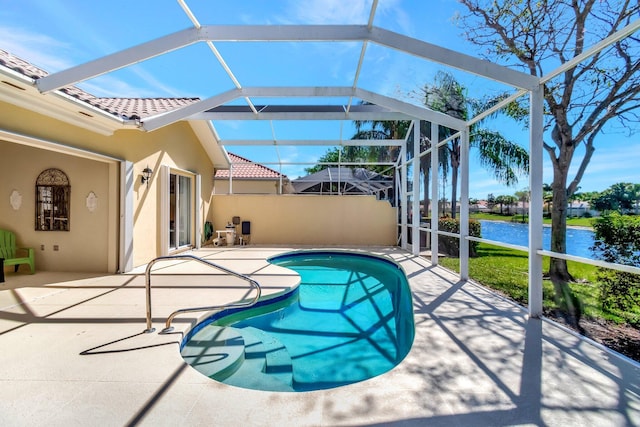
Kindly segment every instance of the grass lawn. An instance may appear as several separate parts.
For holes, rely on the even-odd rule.
[[[528,299],[528,260],[526,252],[480,243],[477,252],[478,256],[469,260],[469,274],[473,280],[498,291],[526,307]],[[568,261],[568,269],[577,281],[571,284],[571,288],[583,304],[584,316],[594,319],[604,319],[618,323],[633,323],[637,324],[640,319],[640,303],[632,313],[616,313],[602,310],[599,300],[599,288],[597,282],[597,267],[586,264]],[[553,284],[548,280],[543,280],[543,305],[546,310],[555,308]],[[442,258],[440,262],[443,267],[459,272],[459,258]],[[543,271],[549,271],[549,257],[543,257]]]

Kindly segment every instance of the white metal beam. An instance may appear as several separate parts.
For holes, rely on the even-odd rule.
[[[460,277],[463,280],[469,280],[469,261],[470,249],[469,247],[471,243],[467,238],[469,234],[469,141],[469,128],[465,128],[461,133],[460,158],[460,214],[459,245]],[[452,209],[455,209],[457,201],[452,200]]]
[[[543,311],[543,278],[542,257],[539,253],[543,246],[543,160],[544,102],[543,87],[541,84],[538,89],[530,93],[530,162],[529,185],[530,192],[529,215],[529,223],[528,262],[529,266],[528,289],[528,305],[529,315],[536,318],[541,316]]]
[[[363,63],[366,51],[368,42],[364,41],[362,44],[361,51],[357,65],[353,83],[352,87],[355,89],[357,87],[359,78]],[[373,0],[371,8],[367,27],[370,31],[373,26],[374,18],[378,3],[378,0]],[[352,103],[353,99],[354,98],[350,97],[346,110],[349,111]]]
[[[366,25],[289,25],[285,26],[269,25],[231,25],[229,26],[204,26],[183,30],[153,40],[41,78],[36,83],[40,92],[46,92],[89,79],[200,41],[210,42],[217,41],[254,41],[258,42],[281,41],[325,41],[330,42],[369,41],[423,58],[525,89],[531,89],[538,85],[538,78],[496,64],[383,29]]]
[[[235,140],[224,140],[220,141],[220,145],[229,146],[298,146],[302,145],[315,146],[400,146],[404,144],[404,140],[391,139],[391,140],[362,139],[348,140],[270,140],[266,139],[260,140],[245,140],[237,139]]]
[[[351,112],[347,113],[331,112],[286,112],[260,113],[256,114],[249,112],[213,112],[203,111],[184,118],[191,120],[211,120],[215,121],[222,120],[232,120],[245,121],[256,120],[325,120],[329,121],[334,120],[409,120],[415,117],[403,113],[383,112]]]
[[[240,89],[242,88],[239,82],[230,68],[218,50],[211,41],[206,41],[207,44],[214,55],[227,74],[234,84],[236,88]],[[201,25],[187,4],[185,0],[178,0],[178,2],[182,8],[185,13],[191,21],[194,24],[195,28],[201,28]],[[255,112],[257,112],[253,104],[249,98],[245,97],[245,100],[249,107]]]
[[[405,161],[406,157],[406,144],[403,144],[400,149],[398,161],[400,165],[398,169],[400,174],[400,197],[399,201],[400,205],[400,229],[401,227],[400,246],[403,249],[408,250],[408,205],[407,182],[408,179],[407,174],[407,165]]]
[[[449,66],[523,89],[532,89],[538,87],[539,81],[537,77],[524,73],[481,59],[406,36],[376,27],[371,30],[370,39],[371,41],[415,56]]]
[[[438,222],[439,216],[439,184],[439,151],[437,148],[431,150],[431,166],[430,170],[431,176],[431,213],[431,262],[433,266],[438,265],[439,261],[438,253],[439,245],[439,241],[438,230],[439,226]],[[437,147],[439,142],[439,125],[435,122],[431,122],[431,147]]]
[[[589,48],[581,54],[574,57],[540,79],[540,83],[545,83],[560,74],[576,66],[588,58],[596,54],[612,44],[623,39],[640,30],[640,19],[637,19],[628,25]]]
[[[194,114],[204,110],[218,106],[231,101],[241,96],[241,91],[238,89],[234,89],[186,106],[145,119],[142,123],[142,127],[147,131],[151,131],[181,120],[183,120]]]
[[[367,25],[217,25],[213,26],[203,26],[202,40],[239,42],[243,41],[258,42],[293,42],[298,41],[311,42],[334,41],[363,41],[368,39],[370,32]]]
[[[354,88],[343,86],[297,86],[271,87],[268,86],[264,87],[246,87],[242,89],[242,96],[261,97],[345,97],[354,96],[355,92]]]
[[[413,120],[413,156],[410,161],[412,165],[412,176],[407,178],[412,180],[412,192],[411,217],[412,254],[416,256],[420,254],[420,225],[421,221],[420,210],[420,159],[419,155],[420,149],[420,121]]]
[[[404,113],[412,117],[432,122],[436,122],[455,130],[460,130],[464,128],[465,122],[445,114],[404,102],[382,95],[368,91],[363,89],[357,88],[355,92],[356,96],[364,100],[389,109],[393,111]]]
[[[201,40],[200,29],[190,28],[117,52],[94,60],[41,78],[36,81],[37,88],[40,92],[44,93],[80,82],[142,61],[192,44]]]

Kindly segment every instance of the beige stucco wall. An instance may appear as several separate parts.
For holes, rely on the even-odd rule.
[[[80,271],[109,271],[109,242],[108,233],[113,232],[108,225],[109,208],[114,200],[110,200],[109,185],[109,164],[86,159],[81,159],[59,153],[44,151],[36,148],[0,141],[0,213],[0,228],[14,231],[19,245],[35,248],[36,270]],[[53,167],[62,170],[69,178],[71,189],[70,231],[35,231],[35,185],[37,177],[42,171]],[[86,199],[91,191],[97,196],[98,205],[93,213],[86,208]],[[22,197],[22,203],[16,211],[10,204],[10,195],[15,189]],[[58,246],[59,251],[54,251],[54,245]]]
[[[291,194],[295,191],[289,180],[284,180],[282,184],[282,193],[280,193],[280,180],[259,180],[255,179],[251,180],[243,179],[234,179],[232,182],[233,194]],[[229,194],[229,179],[214,179],[214,194]]]
[[[249,180],[236,179],[232,180],[233,194],[278,194],[279,190],[279,182],[275,180]],[[214,194],[229,194],[229,179],[214,179]]]
[[[251,244],[295,244],[321,246],[326,245],[356,245],[367,246],[396,244],[397,222],[396,210],[387,201],[377,201],[374,196],[330,196],[308,195],[214,195],[212,199],[212,210],[215,229],[223,229],[233,216],[239,216],[241,221],[251,221]]]
[[[134,164],[133,237],[133,266],[144,264],[161,253],[160,242],[160,213],[159,208],[160,188],[157,177],[161,165],[200,174],[202,186],[197,205],[204,223],[210,216],[210,198],[213,188],[213,165],[187,122],[179,122],[149,133],[134,129],[117,130],[113,135],[103,135],[6,103],[0,102],[0,129],[129,161]],[[110,185],[106,173],[98,166],[99,162],[88,163],[81,159],[35,148],[29,148],[6,142],[0,146],[0,159],[11,164],[11,171],[1,172],[0,195],[6,202],[0,202],[0,226],[12,226],[24,242],[39,247],[44,237],[33,235],[33,207],[29,211],[26,203],[17,222],[15,212],[5,218],[9,195],[15,186],[19,184],[25,200],[34,205],[33,190],[36,178],[42,169],[56,167],[65,171],[72,181],[72,214],[84,205],[87,191],[94,190],[98,196],[100,206],[105,205],[117,216],[119,201],[119,186],[117,182]],[[102,252],[92,255],[88,249],[95,245],[86,241],[94,238],[94,230],[109,224],[97,224],[103,219],[94,217],[90,229],[75,228],[76,218],[72,216],[74,226],[66,235],[55,258],[50,258],[45,245],[45,251],[39,253],[40,266],[53,270],[84,271],[105,271],[106,259],[117,257],[117,239],[107,256]],[[140,183],[141,172],[147,165],[155,171],[154,176],[148,186]],[[113,193],[111,197],[101,197],[95,189],[106,187]],[[98,261],[92,259],[86,264],[76,261],[90,257],[103,258]],[[109,229],[110,237],[118,239],[117,230]],[[24,176],[24,183],[21,178],[4,179],[13,175]],[[42,244],[51,245],[53,237],[49,237]],[[110,172],[117,177],[117,170]]]

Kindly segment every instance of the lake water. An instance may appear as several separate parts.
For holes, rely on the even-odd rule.
[[[481,220],[482,234],[483,238],[527,247],[528,243],[528,224]],[[594,232],[590,230],[585,229],[567,228],[567,254],[594,259],[593,253],[590,249],[594,243]],[[545,226],[543,230],[543,249],[550,250],[551,232],[551,227]]]

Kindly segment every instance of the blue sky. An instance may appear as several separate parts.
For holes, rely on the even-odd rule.
[[[109,1],[43,0],[2,1],[0,12],[0,47],[50,72],[57,71],[193,26],[176,0]],[[352,86],[361,47],[361,43],[218,43],[216,47],[242,86]],[[205,43],[199,43],[115,72],[83,82],[79,86],[98,96],[133,97],[209,97],[233,88],[233,83]],[[231,24],[366,24],[372,0],[188,0],[187,4],[202,25]],[[375,21],[377,26],[475,56],[478,48],[463,40],[460,29],[454,26],[452,18],[462,7],[454,0],[380,0]],[[421,102],[416,93],[423,86],[432,82],[435,74],[442,66],[369,43],[358,85],[362,88],[413,103]],[[640,182],[640,137],[610,128],[596,142],[596,151],[581,184],[581,191],[601,191],[617,182]],[[355,130],[350,122],[253,122],[215,122],[215,128],[223,139],[273,138],[350,139]],[[231,151],[258,162],[314,162],[328,147],[286,147],[229,147]],[[516,187],[507,188],[494,181],[489,173],[478,166],[472,152],[470,197],[483,198],[488,194],[512,194],[528,185],[524,176]],[[510,88],[476,76],[450,70],[469,91],[468,96],[477,98]],[[528,132],[504,120],[486,124],[524,146],[528,145]],[[303,174],[306,165],[283,166],[282,172],[293,178]],[[552,170],[545,152],[545,182],[552,182]],[[295,102],[333,103],[345,101],[320,99]],[[283,101],[261,99],[259,103],[278,103]],[[575,170],[582,153],[578,152],[574,164]]]

